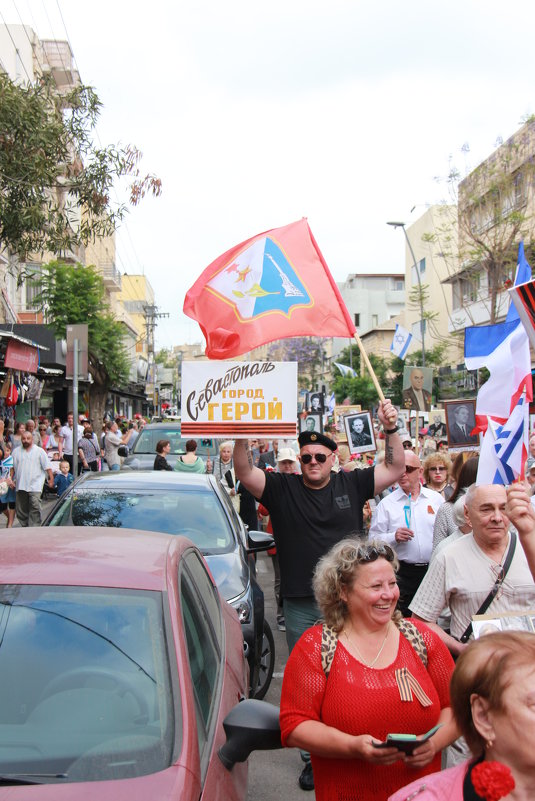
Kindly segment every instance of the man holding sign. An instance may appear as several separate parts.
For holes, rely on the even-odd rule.
[[[234,452],[234,462],[237,479],[270,511],[281,571],[281,592],[285,612],[287,641],[290,651],[305,629],[314,624],[320,616],[312,591],[311,580],[317,561],[337,542],[351,533],[363,529],[362,509],[365,502],[396,482],[404,471],[404,451],[396,429],[396,409],[386,400],[379,405],[379,418],[385,429],[386,437],[386,457],[384,463],[375,467],[349,472],[332,473],[335,458],[336,442],[319,432],[304,432],[299,435],[301,475],[268,474],[253,465],[252,457],[244,440],[236,440]]]

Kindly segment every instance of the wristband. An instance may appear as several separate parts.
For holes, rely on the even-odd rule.
[[[386,434],[393,434],[398,432],[398,428],[396,427],[392,429],[387,429],[383,428],[383,432]]]

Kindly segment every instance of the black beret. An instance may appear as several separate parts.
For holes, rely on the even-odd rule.
[[[306,445],[317,444],[322,445],[328,448],[332,451],[337,451],[337,443],[331,438],[321,433],[306,431],[299,434],[298,441],[300,448],[304,447]]]

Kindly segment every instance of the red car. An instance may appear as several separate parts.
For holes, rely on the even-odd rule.
[[[262,715],[269,706],[257,701],[240,702],[248,692],[248,669],[243,653],[243,635],[235,611],[222,600],[198,550],[183,537],[119,529],[62,527],[5,530],[0,541],[0,799],[85,799],[143,801],[150,799],[184,801],[203,799],[231,801],[246,798],[247,767],[233,762],[245,759],[252,747],[277,748],[276,709],[262,722]],[[222,721],[233,710],[225,725],[230,739],[239,738],[236,750],[226,739]],[[232,757],[219,757],[218,752],[223,745]]]

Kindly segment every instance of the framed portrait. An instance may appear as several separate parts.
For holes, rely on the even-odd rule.
[[[436,439],[446,439],[447,430],[446,427],[446,414],[444,409],[434,409],[428,413],[428,436],[433,437]]]
[[[432,368],[414,366],[405,366],[403,374],[402,397],[402,408],[423,412],[431,410],[432,396],[433,372]]]
[[[423,429],[427,427],[428,419],[428,414],[424,412],[414,412],[408,411],[409,419],[409,424],[408,429],[410,433],[411,437],[415,438],[417,429],[416,430],[417,424],[419,430]]]
[[[480,443],[480,438],[478,434],[473,435],[470,433],[475,426],[475,399],[461,399],[463,400],[447,401],[445,407],[448,448],[453,449],[476,449]]]
[[[309,413],[305,416],[298,418],[299,426],[299,434],[307,431],[319,433],[323,433],[323,415],[320,413]]]
[[[344,418],[344,426],[349,449],[352,454],[360,454],[376,450],[375,436],[370,413],[365,412],[361,413],[346,415]]]
[[[308,395],[308,410],[313,413],[322,413],[324,410],[324,396],[322,392],[309,392]]]
[[[336,439],[340,442],[345,442],[345,437],[346,437],[344,425],[344,417],[361,411],[361,405],[338,405],[334,407],[334,426],[337,434]]]
[[[398,414],[398,429],[408,430],[409,422],[409,411],[398,407],[396,407]]]

